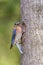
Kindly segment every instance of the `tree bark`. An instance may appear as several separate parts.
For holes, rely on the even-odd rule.
[[[43,0],[22,0],[20,1],[21,5],[20,3],[21,7],[21,21],[24,21],[26,25],[26,30],[25,37],[26,37],[24,42],[23,45],[23,55],[21,57],[21,65],[43,65]]]

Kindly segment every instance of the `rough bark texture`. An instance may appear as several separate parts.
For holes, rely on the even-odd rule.
[[[26,26],[26,30],[25,37],[26,35],[25,42],[22,44],[24,44],[23,47],[23,51],[24,53],[21,58],[21,65],[43,65],[43,0],[21,0],[21,20],[25,22],[27,27]]]

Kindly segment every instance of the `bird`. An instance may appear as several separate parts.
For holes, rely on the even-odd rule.
[[[20,25],[20,23],[16,23],[15,25],[14,23],[14,27],[12,35],[11,44],[10,48],[11,50],[15,43],[16,45],[22,55],[23,53],[23,49],[21,43],[20,45],[21,41],[22,33],[22,29]]]

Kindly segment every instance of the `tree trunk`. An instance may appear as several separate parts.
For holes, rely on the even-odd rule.
[[[20,1],[21,5],[21,20],[25,22],[26,24],[26,31],[25,36],[26,36],[25,40],[23,44],[23,55],[21,57],[21,65],[43,65],[43,0],[22,0]]]

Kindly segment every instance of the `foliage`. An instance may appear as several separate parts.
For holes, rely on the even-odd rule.
[[[3,20],[8,22],[10,19],[10,21],[13,20],[17,20],[15,19],[19,20],[20,15],[19,11],[20,13],[20,7],[19,0],[10,0],[8,1],[3,1],[5,2],[1,1],[0,4],[1,2],[0,7],[0,12],[1,16],[0,14],[0,19],[4,19]]]

